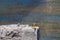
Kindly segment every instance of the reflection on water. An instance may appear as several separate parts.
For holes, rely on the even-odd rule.
[[[59,30],[60,26],[60,0],[19,0],[11,1],[13,0],[8,0],[4,1],[6,0],[1,0],[0,3],[0,14],[1,12],[0,16],[0,20],[13,21],[21,21],[19,22],[24,21],[25,22],[26,21],[30,22],[33,21],[41,24],[38,25],[40,25],[40,29],[41,33],[40,31],[41,36],[40,39],[43,40],[60,40],[60,30],[59,32],[60,28]],[[5,13],[6,13],[6,14],[5,15]],[[9,15],[6,15],[7,14]]]
[[[59,30],[60,30],[60,22],[59,23],[56,22],[55,23],[52,22],[52,23],[45,23],[44,27],[41,27],[42,28],[41,31],[43,34],[41,35],[41,40],[60,40],[60,31]],[[42,31],[43,31],[43,32]],[[43,35],[43,36],[42,35]]]

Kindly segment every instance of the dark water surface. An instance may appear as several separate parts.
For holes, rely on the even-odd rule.
[[[60,0],[0,0],[0,20],[10,21],[14,21],[19,22],[17,21],[22,22],[20,21],[27,22],[36,22],[40,23],[41,31],[40,35],[41,33],[41,35],[40,39],[43,40],[60,40],[60,30],[59,32],[60,24]],[[54,23],[53,24],[53,22],[54,22]]]

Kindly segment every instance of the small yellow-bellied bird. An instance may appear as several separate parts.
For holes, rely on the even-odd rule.
[[[32,26],[33,28],[36,27],[36,23],[33,23]]]

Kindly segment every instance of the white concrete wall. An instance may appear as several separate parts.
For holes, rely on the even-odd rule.
[[[29,26],[28,24],[27,25],[24,25],[23,24],[18,26],[18,24],[10,24],[10,25],[0,25],[0,40],[8,40],[8,39],[11,40],[12,39],[12,40],[37,40],[37,35],[36,32],[35,32],[36,30],[33,29],[32,26]],[[28,36],[25,33],[27,33],[28,34]],[[14,35],[14,37],[12,37]],[[16,34],[14,35],[14,34]],[[15,36],[16,35],[16,36]],[[1,38],[2,38],[2,39]]]

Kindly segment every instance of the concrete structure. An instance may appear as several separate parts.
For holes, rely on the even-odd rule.
[[[9,25],[0,25],[0,40],[39,40],[39,30],[38,32],[39,28],[40,27],[36,27],[32,28],[34,27],[28,25],[27,23],[26,25],[20,24],[22,25],[18,24],[11,24]]]

